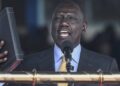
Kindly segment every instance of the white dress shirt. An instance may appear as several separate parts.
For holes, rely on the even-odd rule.
[[[0,86],[3,86],[4,84],[5,83],[0,83]]]
[[[71,64],[74,68],[74,69],[70,71],[73,72],[77,72],[77,70],[80,58],[81,49],[81,45],[80,44],[78,45],[73,49],[72,56]],[[63,54],[60,48],[55,44],[54,47],[54,54],[55,68],[55,72],[58,72],[59,71],[59,67],[61,63],[61,59],[60,59],[63,55]]]

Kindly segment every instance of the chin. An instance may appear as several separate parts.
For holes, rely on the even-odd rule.
[[[61,49],[62,45],[66,42],[68,42],[72,44],[74,43],[70,40],[60,40],[56,43]]]

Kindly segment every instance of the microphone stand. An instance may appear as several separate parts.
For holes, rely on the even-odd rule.
[[[75,68],[71,65],[72,56],[71,53],[71,49],[70,51],[69,49],[64,52],[64,53],[67,65],[66,63],[66,67],[67,71],[69,73],[71,73],[69,72]]]
[[[62,47],[64,55],[65,55],[66,65],[67,72],[70,73],[72,69],[73,71],[74,69],[75,68],[71,65],[72,55],[71,54],[73,50],[72,43],[68,41],[64,42]],[[69,82],[68,86],[73,86],[74,84],[75,83]]]
[[[65,49],[64,56],[65,54],[65,59],[67,64],[66,65],[67,72],[70,73],[72,69],[73,71],[74,68],[71,64],[72,57],[71,52],[70,48],[69,50],[68,48],[66,51]],[[71,86],[75,83],[70,82],[69,82],[68,86]]]

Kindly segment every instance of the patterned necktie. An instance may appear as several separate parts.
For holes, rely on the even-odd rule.
[[[66,61],[64,56],[62,56],[62,60],[61,64],[59,68],[59,72],[67,72],[66,65]]]
[[[65,57],[63,55],[61,64],[59,68],[59,72],[67,72],[66,65]],[[68,86],[68,83],[58,83],[57,86]]]

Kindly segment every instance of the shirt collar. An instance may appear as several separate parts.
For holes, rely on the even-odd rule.
[[[63,55],[64,55],[59,47],[55,44],[54,47],[54,54],[55,62],[58,62]]]
[[[80,44],[76,46],[73,50],[72,55],[72,59],[77,63],[80,61],[78,59],[80,58],[81,46]],[[55,44],[54,47],[54,56],[55,62],[58,62],[63,55],[64,55],[60,48]]]
[[[76,46],[73,50],[72,55],[72,59],[77,63],[79,63],[79,61],[81,50],[81,45],[80,44]]]

